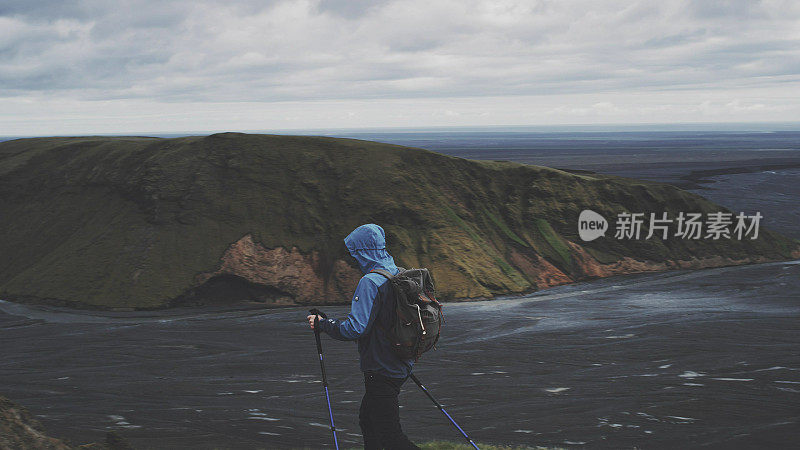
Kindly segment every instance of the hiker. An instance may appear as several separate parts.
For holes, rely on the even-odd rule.
[[[382,302],[386,297],[389,286],[385,277],[371,271],[377,269],[397,274],[399,270],[385,248],[385,232],[379,225],[367,224],[358,227],[344,239],[344,243],[364,274],[357,285],[351,304],[351,313],[343,320],[327,319],[317,315],[309,315],[308,319],[312,330],[316,319],[320,330],[339,340],[357,340],[360,357],[360,369],[364,374],[365,392],[360,406],[359,421],[363,436],[365,449],[419,449],[403,432],[399,420],[399,406],[398,397],[401,387],[411,372],[414,360],[403,360],[394,354],[388,341],[381,330],[380,324],[386,324],[391,311],[381,308]]]

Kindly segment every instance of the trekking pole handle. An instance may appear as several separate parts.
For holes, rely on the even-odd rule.
[[[323,318],[321,319],[327,319],[327,315],[318,309],[316,308],[314,308],[309,310],[309,313],[313,315],[317,315],[321,317]]]
[[[314,324],[314,332],[318,337],[320,332],[318,327],[319,323],[319,316],[323,319],[327,319],[327,315],[318,309],[314,308],[309,310],[309,314],[315,315]],[[319,337],[316,338],[319,340]]]

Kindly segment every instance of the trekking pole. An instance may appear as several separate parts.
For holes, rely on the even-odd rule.
[[[338,442],[336,432],[332,410],[325,368],[323,360],[323,354],[320,336],[319,325],[319,321],[318,317],[315,317],[314,322],[314,329],[316,344],[319,356],[320,365],[325,393],[329,414],[330,422],[330,427],[333,437],[336,450],[339,450]],[[316,308],[308,311],[313,315],[322,317],[323,319],[327,319],[326,315],[317,309]]]
[[[475,450],[480,450],[479,448],[473,441],[455,421],[447,412],[443,407],[429,392],[414,374],[410,372],[409,377],[416,383],[427,396],[436,406],[450,421],[453,425],[456,428]]]

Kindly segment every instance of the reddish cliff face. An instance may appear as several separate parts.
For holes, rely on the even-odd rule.
[[[340,258],[327,266],[333,270],[325,271],[319,254],[315,251],[305,254],[295,248],[288,250],[281,247],[270,249],[255,241],[249,233],[230,246],[221,257],[217,271],[198,274],[192,290],[198,290],[211,283],[222,278],[238,280],[249,287],[244,295],[236,299],[262,302],[277,306],[305,304],[324,304],[349,303],[353,290],[362,274]],[[763,256],[739,259],[715,256],[682,260],[650,261],[625,257],[611,263],[601,263],[582,247],[566,240],[574,264],[572,275],[566,273],[538,254],[529,255],[513,250],[508,257],[513,267],[532,281],[522,293],[583,280],[619,275],[682,269],[698,269],[766,262],[771,260]],[[439,288],[445,291],[450,298],[463,301],[471,299],[459,291],[452,292],[449,286],[444,285]],[[232,289],[230,285],[225,285],[221,287],[229,297]],[[208,301],[208,296],[198,295],[200,303]],[[800,258],[800,248],[792,253],[793,257]],[[488,296],[473,297],[481,300]]]
[[[604,264],[599,262],[580,246],[568,241],[573,258],[577,263],[577,269],[581,275],[572,281],[591,278],[605,277],[617,275],[662,271],[680,269],[700,269],[736,265],[760,263],[776,260],[761,255],[757,256],[738,259],[719,256],[713,256],[698,258],[694,257],[689,259],[667,260],[659,262],[635,259],[630,257],[624,257],[612,263]],[[792,252],[793,258],[800,258],[800,248]]]
[[[540,289],[567,283],[575,281],[574,280],[550,263],[540,255],[534,255],[533,259],[528,256],[518,252],[512,251],[510,259],[513,264],[525,274],[534,279],[534,285]]]
[[[334,261],[326,276],[321,274],[325,272],[319,253],[315,251],[304,254],[294,247],[289,250],[281,247],[269,249],[254,241],[249,233],[231,245],[222,256],[218,270],[199,274],[196,278],[196,288],[213,279],[226,276],[233,276],[245,281],[252,287],[249,300],[268,302],[274,305],[337,303],[349,302],[349,296],[358,282],[362,274],[342,260]]]

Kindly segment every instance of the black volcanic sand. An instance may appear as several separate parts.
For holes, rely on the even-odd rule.
[[[800,262],[611,278],[555,288],[524,298],[446,305],[447,322],[439,350],[421,360],[416,372],[476,440],[485,442],[607,448],[790,447],[796,443],[800,421]],[[303,308],[275,310],[179,310],[157,313],[86,313],[0,302],[0,331],[4,345],[0,379],[5,394],[32,410],[53,435],[80,441],[101,440],[105,430],[117,430],[139,448],[239,448],[330,445],[313,335],[306,327]],[[323,339],[336,417],[344,445],[360,444],[356,415],[362,389],[354,344]],[[409,434],[419,440],[459,438],[456,432],[410,381],[401,396],[403,421]],[[334,316],[346,313],[345,307],[327,308]]]
[[[701,188],[693,191],[718,204],[727,206],[734,211],[746,211],[749,215],[759,210],[764,216],[764,224],[774,230],[796,239],[800,239],[800,168],[791,169],[769,170],[757,172],[738,173],[717,175],[706,178],[709,182]]]

